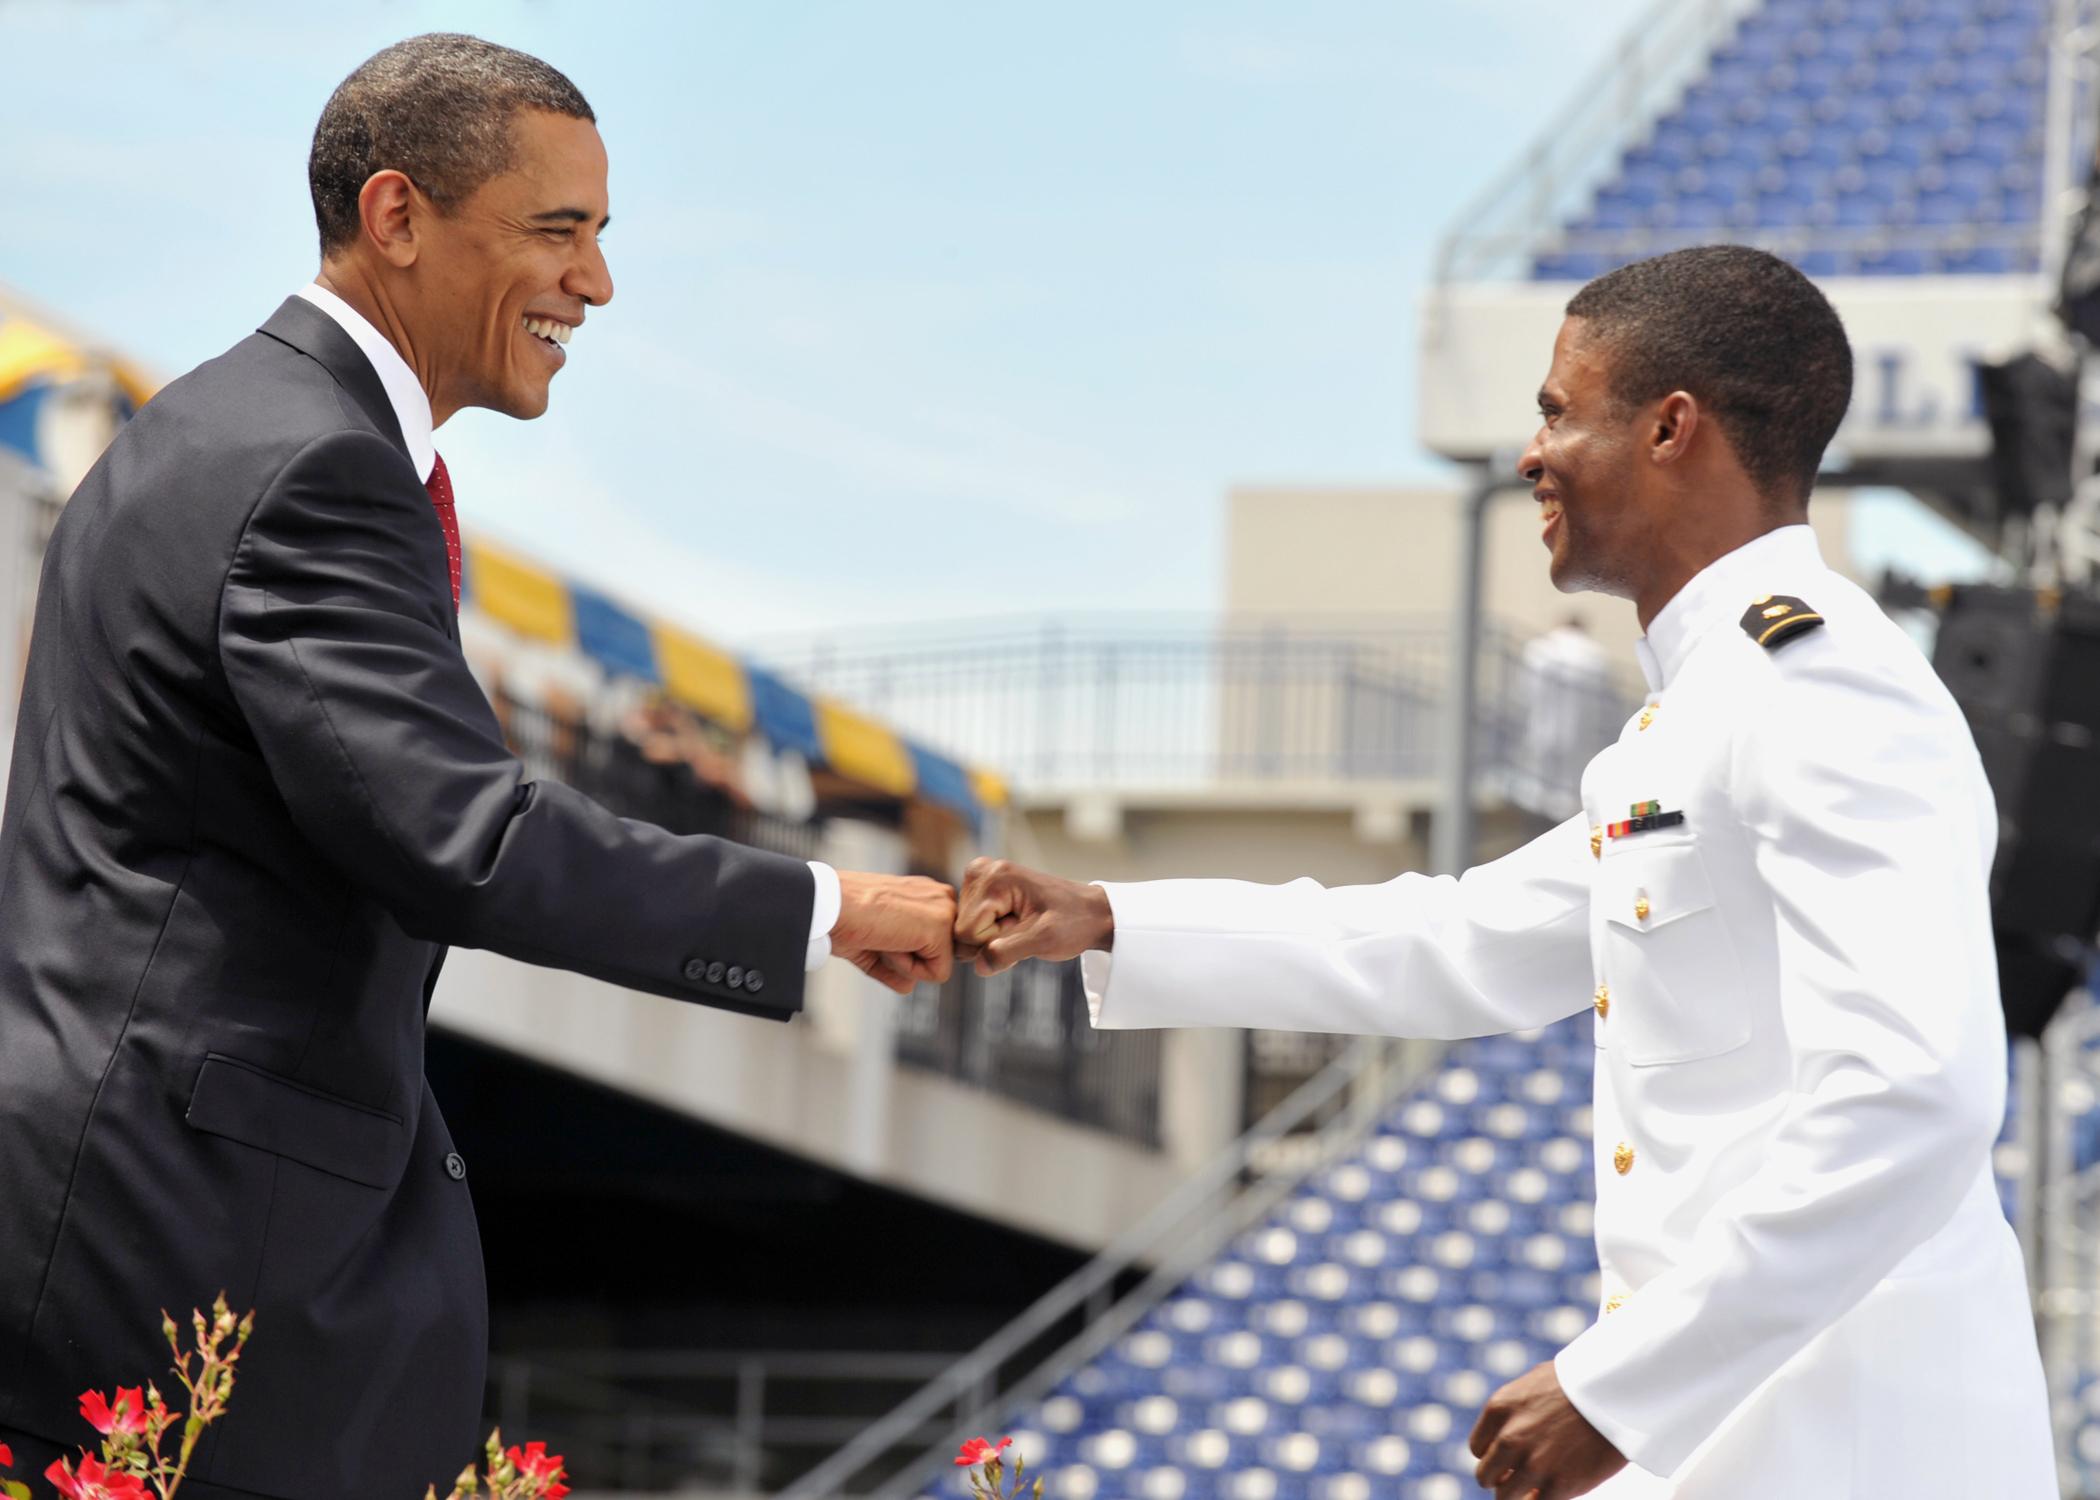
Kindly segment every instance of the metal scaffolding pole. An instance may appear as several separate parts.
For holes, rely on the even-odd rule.
[[[1476,760],[1480,661],[1484,626],[1482,602],[1487,508],[1497,494],[1516,486],[1514,481],[1496,478],[1494,469],[1482,468],[1461,502],[1459,578],[1453,636],[1453,650],[1442,732],[1439,805],[1432,819],[1432,863],[1436,873],[1457,875],[1471,864],[1477,841],[1477,813],[1474,797],[1474,768]]]

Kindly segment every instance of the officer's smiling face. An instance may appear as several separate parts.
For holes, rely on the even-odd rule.
[[[1565,319],[1555,343],[1551,366],[1538,395],[1541,425],[1519,462],[1519,473],[1531,484],[1540,508],[1543,541],[1551,553],[1550,576],[1562,592],[1591,591],[1634,598],[1649,545],[1639,437],[1645,414],[1621,409],[1610,394],[1608,351],[1584,335],[1584,319]]]

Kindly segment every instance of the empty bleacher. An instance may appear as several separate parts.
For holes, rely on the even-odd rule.
[[[1481,1404],[1498,1385],[1554,1354],[1596,1316],[1599,1282],[1592,1238],[1591,1023],[1587,1014],[1532,1035],[1477,1039],[1456,1047],[1431,1081],[1393,1110],[1349,1158],[1319,1172],[1269,1218],[1162,1302],[1103,1356],[1068,1376],[1045,1402],[1018,1417],[1019,1446],[1049,1477],[1046,1493],[1078,1500],[1107,1495],[1166,1500],[1356,1500],[1376,1494],[1455,1500],[1472,1481],[1466,1439]]]
[[[2037,270],[2050,0],[1768,0],[1745,16],[1676,103],[1627,149],[1554,248],[1532,258],[1534,280],[1585,280],[1645,253],[1720,238],[1766,241],[1812,275],[1995,274]]]

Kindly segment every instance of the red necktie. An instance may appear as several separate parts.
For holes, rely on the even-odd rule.
[[[426,483],[426,488],[438,516],[445,539],[452,595],[456,612],[459,606],[461,581],[461,547],[452,488],[442,455],[437,455],[430,475]]]

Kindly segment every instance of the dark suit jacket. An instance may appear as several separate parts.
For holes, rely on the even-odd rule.
[[[487,1333],[481,1255],[467,1181],[423,1076],[424,1017],[446,944],[468,944],[669,996],[783,1019],[799,1008],[814,881],[801,861],[617,818],[563,785],[527,780],[460,654],[441,531],[375,372],[347,335],[315,307],[293,298],[256,335],[167,387],[130,423],[62,511],[44,566],[0,842],[0,1423],[62,1441],[92,1440],[75,1407],[82,1389],[169,1379],[159,1312],[205,1305],[218,1290],[258,1318],[231,1408],[193,1473],[212,1484],[303,1500],[406,1500],[455,1475],[477,1444]],[[731,989],[728,965],[755,977]]]

